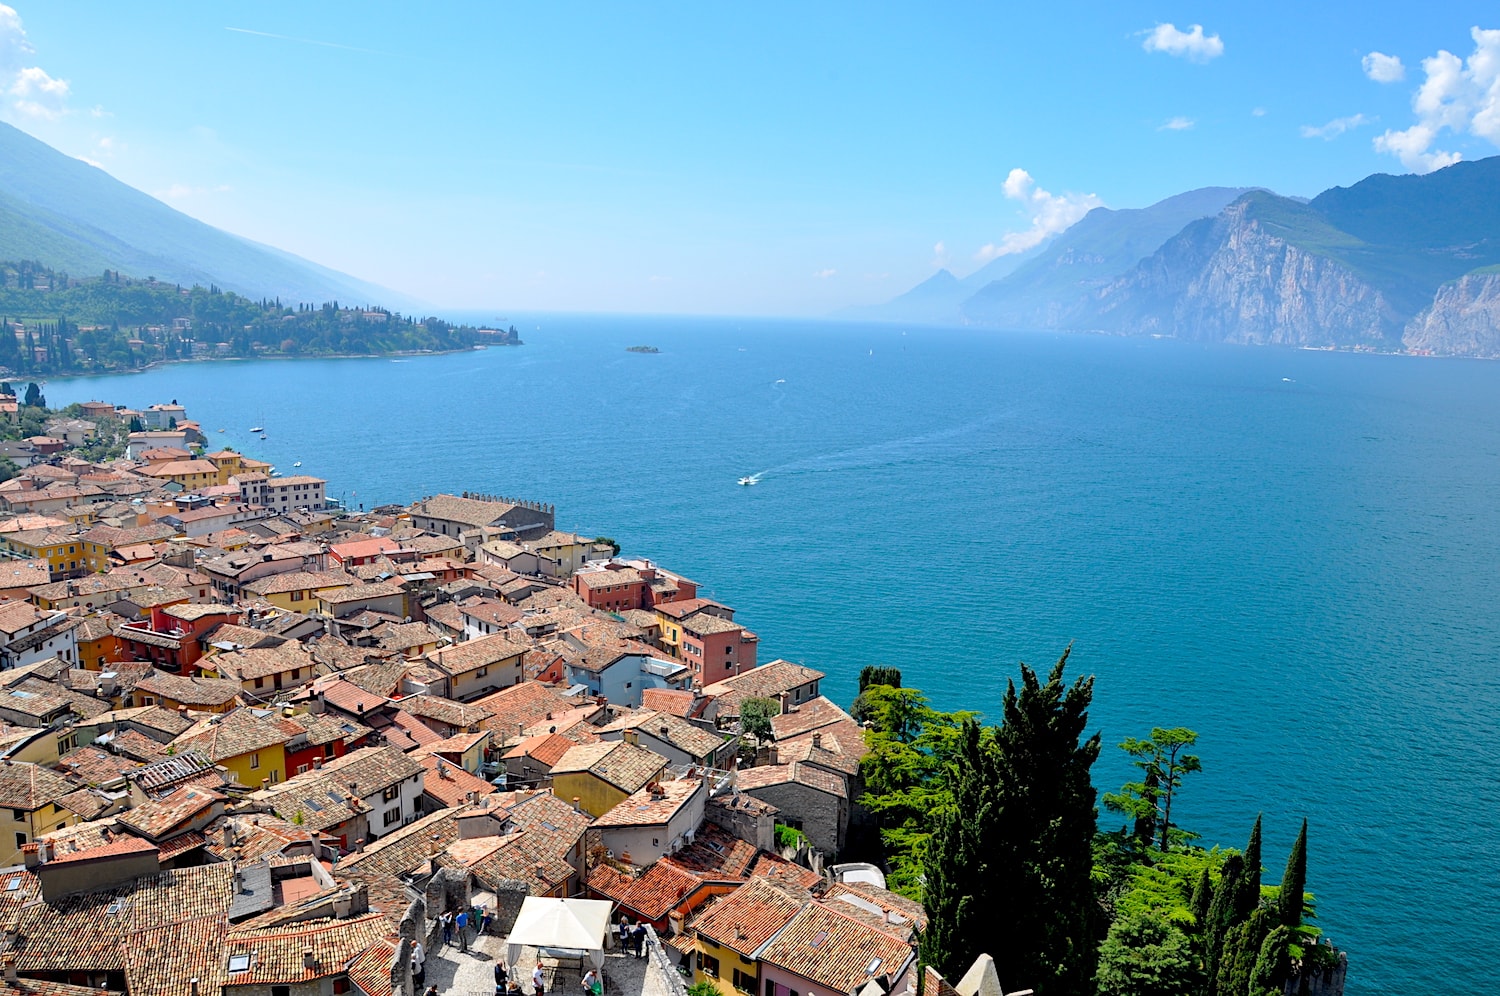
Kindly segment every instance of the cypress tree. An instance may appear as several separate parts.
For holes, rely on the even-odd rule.
[[[979,954],[988,951],[988,927],[999,897],[988,893],[985,887],[990,878],[991,836],[993,830],[996,775],[992,749],[978,723],[970,718],[964,722],[954,763],[944,775],[954,803],[938,813],[924,862],[925,882],[923,900],[929,923],[920,940],[921,963],[937,968],[948,979],[959,979]]]
[[[1262,944],[1250,979],[1249,996],[1261,996],[1266,993],[1281,994],[1290,975],[1290,948],[1292,932],[1285,924],[1274,927],[1267,935]]]
[[[1302,925],[1303,904],[1306,882],[1306,858],[1307,822],[1304,817],[1300,831],[1289,856],[1278,896],[1278,904],[1281,914],[1281,922],[1294,931]]]
[[[999,787],[992,880],[988,883],[986,936],[1003,978],[1016,980],[1013,984],[1049,996],[1092,991],[1100,933],[1099,909],[1092,877],[1092,844],[1097,818],[1090,768],[1100,752],[1099,736],[1083,741],[1094,679],[1084,677],[1065,687],[1064,674],[1069,654],[1066,650],[1043,683],[1023,664],[1020,690],[1010,681],[1002,704],[1003,722],[996,734]]]
[[[1244,853],[1244,875],[1236,906],[1236,913],[1240,919],[1248,917],[1259,905],[1262,864],[1262,816],[1258,815]]]
[[[1216,982],[1221,956],[1224,949],[1226,936],[1235,923],[1235,907],[1243,874],[1243,859],[1238,855],[1230,855],[1222,865],[1219,881],[1210,904],[1203,932],[1203,951],[1208,995],[1213,996],[1217,990]]]
[[[1201,873],[1192,895],[1191,902],[1195,923],[1201,932],[1206,925],[1209,909],[1213,896],[1213,887],[1209,869],[1206,864]]]
[[[1250,996],[1251,980],[1264,942],[1277,924],[1276,912],[1268,907],[1256,911],[1247,919],[1233,927],[1227,934],[1217,976],[1217,996]]]

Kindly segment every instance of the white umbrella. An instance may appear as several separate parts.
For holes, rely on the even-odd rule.
[[[510,963],[514,965],[519,961],[522,946],[571,949],[588,952],[595,969],[603,968],[604,950],[609,932],[609,919],[613,905],[610,901],[540,897],[527,897],[509,934],[507,944]]]

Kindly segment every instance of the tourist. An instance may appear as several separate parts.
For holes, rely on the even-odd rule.
[[[438,996],[438,988],[435,984],[430,986],[429,986],[424,995],[425,996]]]
[[[424,981],[425,973],[425,951],[421,942],[417,940],[414,944],[411,955],[413,976],[416,983],[420,984]]]
[[[646,936],[646,929],[644,923],[637,923],[630,934],[631,946],[634,957],[639,958],[644,957],[644,948]]]
[[[469,920],[469,915],[467,910],[460,910],[454,921],[454,925],[459,942],[459,948],[460,952],[468,952],[468,943],[467,928]]]
[[[445,946],[451,945],[453,937],[453,915],[449,912],[445,911],[440,916],[440,921],[442,932],[443,942]]]
[[[602,996],[603,988],[598,976],[594,970],[590,969],[585,975],[582,980],[582,986],[586,996]]]
[[[544,996],[545,990],[545,977],[542,963],[538,961],[532,973],[532,980],[534,992],[534,996]]]
[[[503,958],[498,958],[494,967],[494,980],[497,992],[504,993],[507,984],[508,970]]]
[[[489,935],[492,931],[492,927],[494,920],[494,916],[487,906],[482,908],[481,930],[480,932]]]
[[[628,951],[630,935],[630,926],[628,918],[622,914],[619,921],[618,931],[622,953],[626,953]]]

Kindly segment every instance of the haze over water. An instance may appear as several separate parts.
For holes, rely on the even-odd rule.
[[[1266,881],[1276,883],[1301,816],[1311,819],[1309,880],[1323,929],[1351,954],[1350,996],[1412,987],[1451,994],[1488,993],[1489,958],[1500,935],[1500,888],[1487,857],[1500,847],[1500,627],[1495,566],[1500,562],[1500,364],[1193,345],[1180,342],[763,321],[550,316],[517,322],[527,346],[430,358],[179,365],[138,376],[52,382],[45,391],[53,406],[96,398],[139,405],[177,398],[215,442],[329,479],[329,493],[366,506],[445,491],[478,490],[557,503],[559,528],[604,534],[697,580],[761,636],[761,661],[784,656],[826,671],[825,693],[847,705],[861,665],[894,663],[942,709],[977,708],[997,718],[1000,693],[1019,659],[1045,670],[1072,640],[1072,674],[1097,674],[1093,719],[1106,744],[1094,780],[1102,794],[1130,776],[1115,743],[1159,725],[1198,729],[1205,772],[1191,777],[1173,813],[1208,842],[1241,847],[1258,810],[1266,813]],[[625,353],[638,342],[661,347],[658,356]],[[266,425],[264,443],[244,430]]]

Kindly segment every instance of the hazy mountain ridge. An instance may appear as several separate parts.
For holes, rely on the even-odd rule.
[[[83,277],[111,270],[186,286],[216,284],[253,298],[279,298],[288,302],[320,303],[329,299],[407,308],[416,303],[406,296],[218,229],[190,217],[117,180],[100,169],[66,155],[8,125],[0,124],[0,258],[35,260],[48,267]]]
[[[1014,329],[1051,329],[1163,335],[1202,341],[1423,351],[1456,355],[1500,356],[1500,269],[1500,207],[1500,157],[1458,164],[1426,175],[1374,175],[1350,186],[1331,188],[1311,200],[1281,196],[1263,189],[1203,188],[1136,211],[1096,209],[1009,275],[989,283],[955,305],[960,321]],[[896,300],[909,314],[937,295],[927,285],[936,282],[951,296],[963,287],[959,281],[934,279]]]

